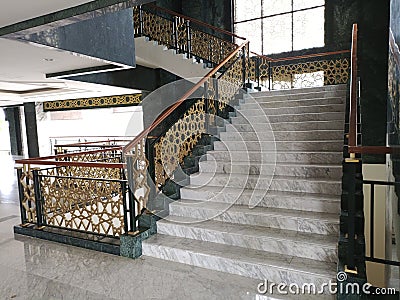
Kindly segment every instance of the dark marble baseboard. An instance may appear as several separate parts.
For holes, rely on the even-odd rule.
[[[79,247],[87,249],[94,250],[102,252],[116,255],[120,255],[120,243],[119,239],[107,238],[101,238],[94,235],[68,231],[69,230],[55,229],[46,229],[40,230],[35,228],[34,226],[24,227],[18,225],[14,227],[14,233],[42,239]]]

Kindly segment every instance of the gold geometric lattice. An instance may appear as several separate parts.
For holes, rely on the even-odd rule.
[[[149,163],[146,157],[145,146],[146,140],[142,139],[139,143],[135,145],[130,155],[128,155],[132,157],[132,170],[133,174],[134,186],[130,187],[132,192],[134,195],[137,202],[137,211],[139,212],[146,207],[149,199],[150,191],[150,187],[147,182],[148,178],[148,174],[147,170]]]
[[[19,178],[23,191],[23,199],[21,199],[22,203],[22,205],[26,213],[26,221],[30,223],[32,223],[36,222],[36,207],[34,187],[33,176],[32,169],[31,171],[30,165],[24,165],[22,171],[22,173],[21,178]]]
[[[218,102],[219,110],[222,111],[230,102],[236,94],[237,94],[243,83],[243,63],[241,59],[237,59],[225,72],[218,80]]]
[[[142,11],[142,19],[143,23],[142,24],[143,34],[151,39],[156,41],[161,44],[165,46],[172,47],[174,46],[173,39],[173,26],[174,28],[173,22],[169,20],[146,11]]]
[[[58,111],[76,109],[96,108],[113,107],[136,105],[141,103],[142,94],[133,94],[131,95],[123,95],[104,97],[87,98],[79,99],[61,100],[45,102],[43,108],[45,112],[50,111]]]
[[[196,145],[205,131],[205,99],[200,99],[184,114],[184,116],[175,123],[155,145],[155,163],[156,183],[158,186],[164,184],[167,178],[171,178],[174,172]]]
[[[120,182],[108,181],[89,179],[63,178],[49,177],[49,175],[55,175],[55,170],[48,170],[45,175],[42,172],[41,188],[43,208],[43,214],[46,221],[47,225],[89,232],[111,236],[120,236],[123,232],[124,225],[123,202],[122,188]]]
[[[221,62],[232,52],[237,48],[237,45],[219,38],[212,35],[199,30],[192,30],[191,41],[192,48],[191,52],[193,55],[206,60],[215,64],[219,64]]]
[[[278,89],[305,88],[326,85],[343,84],[348,82],[349,78],[349,62],[347,58],[342,59],[332,60],[325,60],[277,66],[272,66],[273,89]]]

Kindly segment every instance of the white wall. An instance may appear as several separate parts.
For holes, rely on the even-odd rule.
[[[37,111],[38,130],[40,153],[41,156],[50,155],[51,147],[50,138],[55,137],[75,136],[77,138],[70,138],[71,141],[78,141],[77,137],[100,136],[119,136],[123,137],[127,136],[128,123],[129,125],[129,136],[136,135],[143,130],[143,116],[141,106],[132,107],[110,108],[94,109],[44,113],[39,104]],[[61,142],[63,139],[57,139]]]

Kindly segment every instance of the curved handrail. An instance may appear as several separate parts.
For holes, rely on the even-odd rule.
[[[350,95],[349,128],[349,135],[348,142],[350,157],[355,159],[355,154],[350,147],[357,147],[357,85],[358,87],[357,80],[358,67],[357,58],[357,54],[358,32],[358,24],[353,24],[352,38],[351,57],[351,68]]]
[[[153,124],[139,134],[129,143],[123,148],[123,154],[126,154],[128,152],[144,138],[155,128],[162,122],[178,107],[189,97],[195,92],[209,79],[214,75],[228,62],[240,51],[248,45],[249,41],[247,40],[243,43],[226,57],[226,58],[207,74],[192,88],[181,97],[175,104],[171,106],[153,122]]]
[[[233,37],[246,41],[246,38],[237,35],[231,32],[214,26],[201,21],[184,15],[180,14],[168,9],[152,4],[146,4],[145,7],[150,7],[156,10],[165,12],[171,15],[182,18],[186,20],[188,20],[196,24],[206,27],[215,31],[220,32],[229,36]]]

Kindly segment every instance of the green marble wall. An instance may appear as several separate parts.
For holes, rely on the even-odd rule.
[[[389,14],[390,0],[375,1],[355,0],[326,0],[326,47],[333,50],[350,48],[351,38],[351,29],[353,23],[358,23],[359,29],[359,75],[361,78],[361,95],[362,131],[362,145],[386,145],[387,88],[388,60]],[[373,163],[385,162],[384,156],[367,156],[363,156],[364,162]]]

